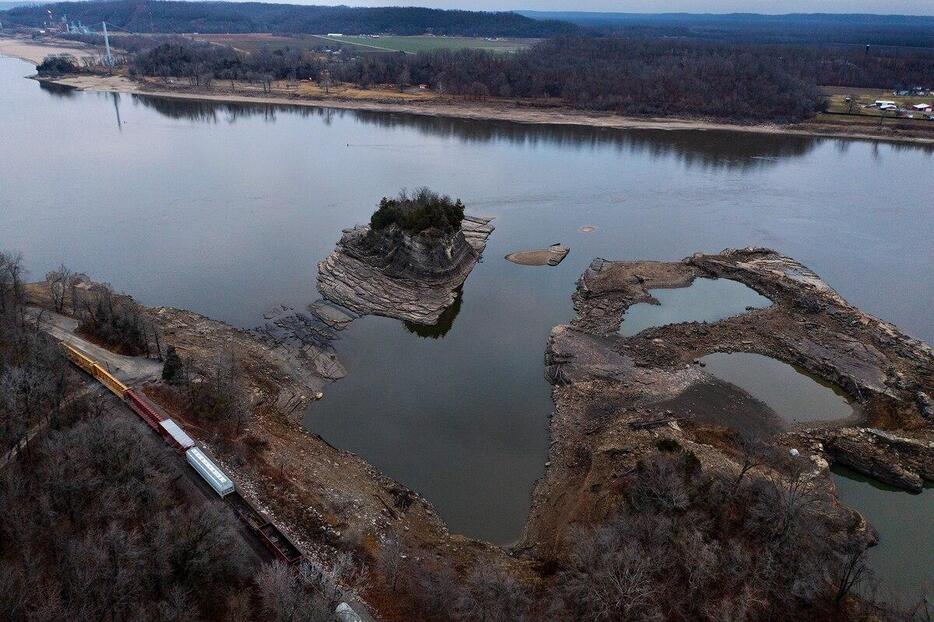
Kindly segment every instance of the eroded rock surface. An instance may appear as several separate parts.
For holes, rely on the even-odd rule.
[[[538,250],[534,250],[522,251],[511,253],[505,257],[509,261],[520,265],[537,266],[558,266],[570,252],[571,249],[559,243],[555,243],[547,248]]]
[[[327,299],[360,315],[375,314],[427,325],[435,324],[445,309],[455,302],[456,291],[464,282],[480,258],[493,229],[489,219],[465,215],[460,231],[450,236],[410,235],[393,226],[376,236],[370,235],[369,225],[346,230],[336,248],[318,267],[318,289]]]
[[[580,279],[573,300],[578,317],[569,325],[553,328],[545,353],[546,376],[553,385],[555,411],[551,421],[552,442],[546,475],[537,485],[522,549],[538,556],[562,555],[578,524],[600,524],[622,503],[622,482],[661,439],[673,439],[696,455],[706,471],[737,472],[743,462],[738,423],[751,424],[760,441],[811,462],[832,491],[826,467],[834,461],[908,490],[919,490],[923,479],[931,479],[934,460],[934,435],[927,396],[934,394],[934,353],[930,347],[852,306],[808,268],[769,249],[751,248],[689,257],[680,262],[617,262],[595,259]],[[705,372],[698,358],[716,352],[752,352],[790,363],[842,388],[859,413],[859,428],[848,421],[790,427],[777,419],[767,406]],[[733,278],[772,300],[772,305],[711,323],[690,322],[650,328],[630,338],[618,334],[627,309],[635,303],[653,302],[652,289],[685,287],[700,278]]]
[[[267,408],[292,417],[300,416],[328,382],[347,374],[331,347],[319,339],[318,327],[312,322],[305,324],[305,319],[286,313],[282,328],[271,324],[262,329],[243,331],[221,322],[190,311],[160,306],[149,311],[162,330],[167,343],[174,345],[184,356],[207,362],[225,352],[235,354],[240,365],[251,379],[254,407]]]

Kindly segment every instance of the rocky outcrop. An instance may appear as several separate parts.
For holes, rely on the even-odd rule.
[[[546,473],[536,486],[522,550],[544,557],[558,553],[580,524],[600,523],[621,503],[621,484],[640,459],[664,439],[672,439],[695,454],[707,471],[738,472],[749,437],[779,453],[815,464],[815,474],[832,490],[826,464],[844,464],[874,478],[916,492],[933,474],[934,442],[929,395],[934,394],[934,354],[927,344],[902,334],[898,329],[853,307],[809,269],[794,260],[767,249],[749,248],[689,257],[679,262],[617,262],[595,259],[580,278],[573,300],[577,316],[570,325],[554,327],[545,352],[546,377],[553,385],[555,408],[550,427],[552,441]],[[706,372],[697,359],[715,352],[753,352],[797,365],[819,378],[844,389],[859,414],[861,428],[846,419],[805,430],[777,418],[768,406]],[[652,289],[686,287],[699,277],[734,279],[769,297],[773,304],[712,323],[688,322],[651,328],[627,338],[618,331],[630,305],[654,301]]]
[[[454,303],[457,289],[462,285],[480,258],[493,227],[489,219],[465,216],[460,230],[451,235],[409,234],[393,226],[374,235],[367,225],[346,230],[336,248],[318,267],[318,290],[329,300],[359,315],[375,314],[427,325],[435,324],[445,309]]]
[[[838,429],[807,431],[790,436],[803,442],[814,444],[830,463],[842,465],[881,482],[915,493],[922,492],[925,480],[934,481],[934,440],[912,437],[903,432],[895,433],[874,428],[850,427]]]
[[[233,354],[246,375],[254,406],[297,418],[301,416],[312,401],[318,397],[327,382],[344,376],[346,372],[332,349],[326,343],[309,338],[311,326],[305,326],[301,332],[305,338],[298,338],[291,330],[299,331],[297,324],[288,329],[271,325],[252,331],[244,331],[193,312],[174,308],[160,307],[148,310],[163,332],[166,342],[175,346],[183,357],[191,357],[201,368],[212,365],[219,353],[227,352]],[[286,313],[287,323],[304,323],[301,318]]]
[[[505,259],[509,261],[520,265],[537,266],[557,266],[563,261],[571,250],[558,242],[544,249],[514,252],[506,255]]]

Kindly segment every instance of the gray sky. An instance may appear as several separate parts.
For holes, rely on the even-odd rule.
[[[277,0],[305,4],[344,4],[352,6],[426,6],[438,8],[453,8],[477,10],[514,10],[518,9],[560,11],[653,12],[723,13],[728,12],[779,13],[858,13],[934,15],[934,0],[342,0]]]

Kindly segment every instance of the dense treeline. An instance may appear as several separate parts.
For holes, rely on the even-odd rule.
[[[84,301],[79,314],[80,321],[78,332],[97,339],[115,351],[130,355],[161,355],[161,340],[158,332],[139,307],[132,300],[115,295],[109,288],[102,288],[89,300]]]
[[[228,47],[171,41],[131,57],[130,72],[158,76],[186,76],[199,85],[212,79],[249,80],[268,84],[273,80],[320,79],[325,69],[328,79],[366,87],[391,84],[400,88],[423,83],[444,94],[475,99],[493,97],[548,99],[578,108],[641,115],[683,115],[748,120],[798,120],[810,116],[824,104],[818,84],[881,88],[926,84],[934,73],[934,51],[918,50],[912,53],[870,54],[851,48],[834,48],[717,43],[692,40],[578,36],[553,38],[520,53],[505,55],[473,50],[371,55],[342,60],[286,49],[243,55]]]
[[[0,456],[15,446],[26,444],[34,427],[42,425],[55,425],[65,407],[65,398],[69,388],[67,368],[56,346],[40,332],[28,329],[25,305],[26,296],[23,275],[22,258],[16,254],[0,252]]]
[[[848,597],[858,589],[870,587],[864,553],[867,543],[856,516],[838,507],[811,474],[812,465],[804,458],[788,459],[763,448],[745,462],[767,463],[774,471],[770,477],[743,470],[736,479],[704,471],[694,454],[672,441],[659,441],[659,451],[641,460],[619,515],[598,529],[579,533],[571,566],[560,575],[556,606],[574,614],[572,618],[611,622],[615,620],[680,620],[865,619],[877,605]]]
[[[110,398],[82,390],[87,380],[67,364],[57,344],[36,328],[35,318],[27,313],[21,256],[0,251],[0,509],[0,620],[15,622],[141,622],[200,621],[251,622],[258,619],[280,622],[324,622],[331,619],[332,600],[337,596],[280,565],[263,564],[247,547],[231,512],[221,504],[213,504],[186,481],[182,460]],[[58,309],[63,298],[53,292],[51,304]]]
[[[119,28],[133,32],[185,33],[235,33],[268,32],[322,34],[332,32],[351,34],[383,33],[401,35],[432,33],[440,35],[540,37],[576,31],[579,27],[560,22],[536,20],[513,13],[498,13],[406,7],[355,8],[343,6],[309,6],[252,2],[195,2],[140,0],[117,0],[104,2],[65,2],[40,6],[18,7],[8,11],[3,21],[39,28],[49,19],[49,10],[54,17],[67,15],[69,19],[95,25],[105,21]]]
[[[934,16],[851,14],[795,14],[773,15],[742,13],[729,14],[649,13],[613,13],[558,11],[518,11],[529,17],[570,22],[599,32],[630,35],[636,34],[669,37],[686,37],[739,42],[813,44],[830,45],[934,47]]]

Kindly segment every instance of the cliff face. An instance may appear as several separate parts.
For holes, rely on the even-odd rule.
[[[437,235],[429,233],[409,234],[394,225],[373,233],[367,225],[346,230],[336,248],[318,267],[318,285],[320,293],[331,301],[358,314],[375,314],[427,325],[435,324],[443,311],[455,302],[455,292],[464,282],[480,258],[493,227],[488,219],[465,216],[459,231],[449,235]]]
[[[430,282],[450,280],[470,271],[481,254],[468,243],[461,230],[449,235],[430,233],[410,234],[393,225],[377,232],[365,227],[353,229],[345,233],[339,244],[346,253],[364,261],[390,278],[401,279],[424,280]]]

